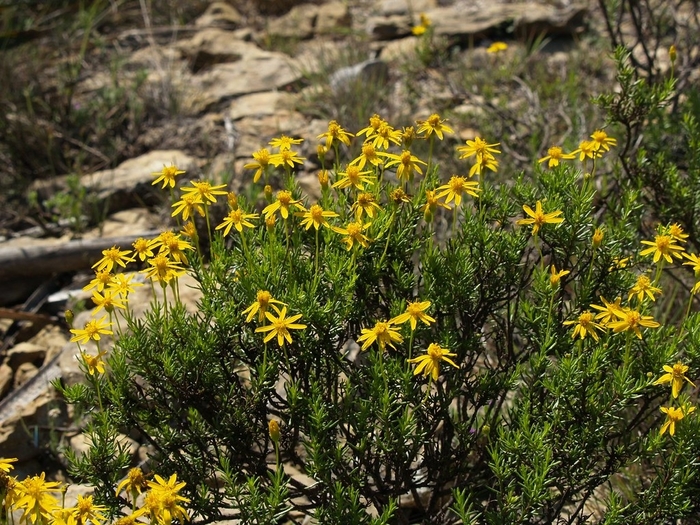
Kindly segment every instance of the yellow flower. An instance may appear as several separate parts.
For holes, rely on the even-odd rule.
[[[76,507],[57,507],[52,510],[50,520],[51,525],[78,525],[75,514],[76,510]]]
[[[386,322],[377,322],[373,329],[362,329],[360,337],[357,340],[358,343],[363,343],[361,348],[364,351],[376,341],[379,345],[382,352],[385,350],[387,344],[394,349],[395,349],[393,342],[403,343],[403,338],[392,325],[391,321]]]
[[[682,388],[685,380],[686,381],[695,388],[695,386],[685,375],[689,368],[688,366],[683,364],[680,361],[672,366],[664,365],[663,370],[668,373],[663,375],[652,384],[658,385],[670,382],[672,387],[672,394],[673,398],[677,398]]]
[[[451,208],[446,204],[440,202],[437,196],[437,192],[432,190],[426,190],[425,194],[426,196],[426,204],[422,208],[423,214],[424,212],[424,217],[427,222],[431,222],[437,207],[441,207],[448,210]]]
[[[689,235],[685,233],[682,227],[678,223],[674,223],[668,226],[667,232],[672,238],[679,242],[686,242]]]
[[[495,149],[500,143],[489,144],[478,136],[473,140],[467,140],[465,146],[461,146],[456,149],[461,153],[459,159],[465,159],[475,155],[475,163],[470,170],[469,175],[470,177],[476,174],[480,175],[485,167],[495,172],[498,166],[498,161],[495,159],[494,154],[499,154],[500,150]]]
[[[69,331],[75,335],[70,340],[70,342],[77,342],[87,344],[91,339],[97,341],[101,339],[100,335],[111,335],[114,333],[109,328],[111,327],[111,323],[106,323],[103,321],[107,318],[107,314],[98,320],[92,319],[86,323],[83,329],[72,329]]]
[[[356,242],[366,249],[369,245],[369,240],[363,233],[370,225],[370,223],[364,224],[358,221],[359,222],[351,222],[347,224],[345,228],[343,228],[332,226],[331,229],[335,232],[345,236],[342,240],[346,245],[346,249],[351,250]]]
[[[235,210],[230,211],[227,217],[224,218],[222,223],[218,225],[215,230],[225,229],[223,233],[224,237],[228,235],[233,226],[239,233],[243,233],[243,227],[254,228],[254,225],[248,219],[258,219],[259,215],[254,213],[252,214],[245,214],[240,208]]]
[[[128,494],[132,496],[132,502],[136,495],[140,493],[148,487],[146,478],[142,470],[135,466],[134,468],[130,469],[126,478],[119,483],[116,489],[116,494],[119,495],[125,488]]]
[[[327,188],[329,180],[328,170],[323,169],[318,172],[317,176],[319,183],[322,188]]]
[[[413,35],[418,36],[420,36],[424,34],[427,30],[428,29],[424,26],[422,25],[412,26],[412,31]]]
[[[290,317],[286,317],[287,309],[284,305],[280,311],[274,304],[272,307],[277,313],[277,317],[268,311],[264,315],[271,324],[257,328],[255,332],[269,332],[264,338],[263,342],[268,342],[276,336],[279,347],[284,346],[285,342],[292,343],[292,339],[289,330],[292,329],[305,329],[308,325],[294,323],[303,316],[299,314]]]
[[[507,50],[508,46],[506,43],[498,41],[491,44],[487,49],[487,53],[495,54],[503,51]]]
[[[605,131],[601,130],[597,130],[590,136],[593,140],[595,149],[603,149],[608,152],[611,146],[616,146],[617,142],[615,138],[609,137]]]
[[[189,516],[187,512],[179,503],[189,503],[189,499],[179,495],[178,492],[185,486],[185,482],[177,482],[176,474],[172,475],[167,482],[157,474],[154,476],[155,482],[147,482],[150,489],[144,501],[144,507],[147,507],[151,515],[159,525],[170,525],[173,518],[181,522],[189,520]]]
[[[184,170],[180,170],[174,165],[170,166],[164,166],[161,172],[156,172],[151,174],[158,176],[152,183],[152,185],[155,185],[162,181],[163,182],[162,189],[164,189],[168,186],[174,189],[175,185],[175,176],[186,173]]]
[[[427,163],[419,159],[408,150],[403,150],[400,155],[388,153],[383,154],[391,160],[385,164],[386,168],[396,165],[396,175],[399,180],[413,181],[414,171],[422,175],[423,173],[419,165],[420,164],[427,165]]]
[[[186,193],[195,193],[199,195],[204,204],[209,205],[216,202],[216,195],[227,195],[228,192],[221,190],[227,186],[225,184],[212,186],[208,181],[190,181],[193,187],[181,187],[180,190]]]
[[[363,213],[366,213],[370,218],[374,218],[377,210],[381,210],[381,207],[377,204],[375,196],[371,193],[365,193],[367,192],[358,194],[355,204],[353,202],[352,210],[355,215],[357,221],[360,221]]]
[[[342,128],[336,120],[331,120],[328,125],[328,131],[318,136],[319,139],[324,138],[326,139],[326,148],[329,149],[332,147],[334,141],[336,140],[341,142],[347,146],[350,146],[350,137],[354,136],[353,134],[348,132]]]
[[[92,495],[85,496],[83,495],[78,495],[76,506],[76,518],[78,523],[85,524],[89,521],[95,525],[103,523],[107,518],[101,513],[108,509],[104,506],[94,504]]]
[[[270,164],[276,167],[281,166],[289,166],[290,168],[294,168],[295,164],[303,165],[304,158],[298,156],[298,152],[287,149],[282,149],[279,153],[273,154],[270,158]]]
[[[162,232],[152,241],[151,246],[153,248],[159,248],[159,253],[172,257],[175,262],[187,264],[188,260],[185,254],[185,250],[193,250],[193,246],[185,240],[181,239],[180,235],[168,230]]]
[[[93,294],[91,298],[96,307],[91,314],[96,315],[103,307],[107,313],[112,313],[116,307],[117,308],[126,309],[126,306],[120,301],[118,297],[115,297],[111,291],[106,290],[103,295],[96,291]]]
[[[587,141],[585,140],[580,142],[579,147],[570,154],[574,155],[579,154],[579,160],[582,161],[586,158],[597,158],[603,155],[599,151],[599,146],[597,142],[593,141]]]
[[[194,216],[194,212],[198,212],[201,217],[205,216],[203,205],[204,204],[201,197],[198,193],[184,193],[182,196],[180,201],[173,203],[171,207],[177,208],[172,212],[171,216],[175,217],[181,213],[184,221],[187,221],[189,218]]]
[[[245,322],[249,322],[252,320],[256,313],[258,313],[258,321],[262,322],[270,304],[278,304],[286,306],[283,302],[273,299],[271,293],[266,290],[258,290],[256,297],[256,301],[251,304],[247,309],[242,312],[242,315],[247,315]]]
[[[639,275],[635,284],[630,290],[628,298],[628,303],[632,297],[636,295],[638,304],[642,303],[645,297],[648,297],[651,301],[655,301],[655,294],[662,294],[662,289],[653,286],[650,279],[645,275]]]
[[[131,281],[135,274],[133,273],[127,275],[123,273],[119,273],[113,277],[108,286],[111,291],[115,292],[122,297],[127,298],[129,294],[135,291],[134,287],[144,286],[142,283],[132,283]]]
[[[132,245],[134,249],[134,253],[137,254],[140,260],[144,261],[148,258],[154,255],[151,249],[151,241],[140,237],[134,241]]]
[[[561,147],[557,146],[553,146],[548,149],[546,156],[538,160],[538,164],[547,161],[548,161],[548,168],[556,167],[560,164],[560,160],[570,160],[575,158],[575,154],[571,153],[567,154],[564,153]]]
[[[608,328],[612,329],[616,333],[627,331],[634,332],[639,339],[642,339],[640,327],[655,328],[660,327],[659,323],[653,320],[653,317],[641,315],[638,311],[627,308],[619,310],[614,310],[613,313],[618,319],[618,321],[613,321],[608,324]]]
[[[58,507],[58,500],[50,493],[55,493],[61,490],[59,482],[49,482],[45,481],[45,474],[43,471],[40,475],[28,477],[24,481],[17,483],[16,489],[19,495],[19,499],[14,503],[14,508],[18,510],[23,510],[23,514],[19,521],[27,523],[28,519],[34,524],[35,522],[45,523],[54,509]]]
[[[413,141],[416,137],[416,132],[413,126],[407,126],[402,128],[400,135],[401,135],[401,144],[403,149],[410,149],[411,145]]]
[[[90,375],[101,374],[105,374],[104,361],[101,359],[106,355],[106,351],[101,351],[96,355],[86,354],[85,352],[81,352],[81,359]]]
[[[143,273],[149,278],[157,281],[164,285],[171,281],[174,278],[178,278],[186,273],[184,269],[177,263],[170,260],[165,254],[161,253],[148,260],[150,267],[140,271]]]
[[[365,142],[362,146],[361,152],[360,156],[359,156],[350,162],[350,165],[357,165],[359,169],[363,169],[368,162],[374,166],[378,166],[383,163],[383,161],[376,151],[375,148],[371,142]]]
[[[368,140],[374,136],[378,131],[381,126],[387,123],[377,114],[373,114],[369,119],[369,125],[357,132],[357,136],[366,135],[366,139]]]
[[[245,164],[243,169],[254,169],[256,170],[253,181],[256,184],[266,170],[270,163],[270,153],[268,149],[264,148],[257,151],[252,154],[254,162]]]
[[[550,285],[553,287],[558,287],[561,277],[563,277],[571,272],[566,270],[557,271],[553,263],[550,268]]]
[[[370,136],[368,134],[367,140],[371,139],[374,147],[387,150],[390,142],[400,146],[402,136],[401,131],[395,129],[386,122],[382,122],[376,132]]]
[[[412,29],[412,33],[417,36],[424,34],[430,26],[431,22],[429,18],[422,12],[420,15],[420,24],[413,27]]]
[[[268,423],[268,429],[270,438],[275,444],[279,442],[280,436],[280,426],[277,420],[272,419]]]
[[[621,303],[621,297],[617,297],[615,302],[613,303],[608,302],[603,296],[599,296],[604,306],[594,305],[589,305],[594,309],[595,309],[601,312],[595,315],[596,320],[600,321],[600,325],[606,326],[610,323],[615,321],[619,316],[623,314],[623,311],[620,305]]]
[[[265,216],[266,220],[270,217],[274,215],[275,212],[279,211],[282,218],[286,220],[289,216],[289,210],[291,205],[298,209],[303,211],[305,209],[300,200],[294,200],[290,191],[286,190],[277,191],[275,202],[265,207],[262,212]]]
[[[695,411],[696,407],[684,407],[680,408],[672,407],[660,407],[660,410],[667,415],[667,419],[661,428],[660,435],[663,435],[668,428],[669,434],[673,436],[675,433],[675,425],[686,416]]]
[[[475,181],[469,181],[464,177],[453,175],[447,184],[437,188],[436,191],[441,193],[436,194],[436,198],[440,198],[447,197],[444,203],[449,204],[453,199],[456,206],[460,206],[462,198],[462,194],[467,194],[478,199],[479,183]]]
[[[647,248],[640,252],[640,256],[644,256],[653,254],[653,262],[656,263],[663,257],[666,262],[671,263],[673,262],[672,256],[681,259],[682,257],[681,252],[685,249],[681,246],[676,244],[676,240],[669,235],[656,235],[654,241],[650,241],[642,240],[641,243],[651,247]]]
[[[594,321],[594,315],[589,311],[587,310],[580,314],[577,320],[566,321],[562,324],[566,326],[575,324],[574,330],[572,334],[572,339],[574,339],[578,336],[582,339],[584,339],[588,333],[595,341],[599,341],[599,337],[596,331],[602,327]]]
[[[681,264],[686,265],[692,266],[696,278],[700,278],[700,258],[695,254],[689,254],[685,252],[681,255],[690,261]]]
[[[103,257],[91,267],[94,268],[99,272],[104,270],[111,272],[116,264],[124,268],[127,267],[125,263],[134,261],[134,259],[129,257],[132,251],[128,250],[122,251],[115,246],[102,251]]]
[[[440,362],[444,361],[458,369],[460,367],[453,361],[449,358],[457,355],[455,353],[451,353],[436,343],[431,343],[428,348],[425,355],[406,360],[410,363],[418,364],[414,371],[414,375],[418,375],[422,372],[425,378],[430,375],[432,380],[437,381],[440,373]]]
[[[425,313],[425,312],[431,305],[431,301],[415,301],[407,304],[407,307],[405,312],[391,319],[388,323],[398,325],[410,321],[411,331],[415,330],[417,326],[417,321],[421,320],[426,326],[437,321],[435,319]]]
[[[432,114],[425,120],[417,120],[418,127],[417,132],[419,134],[425,133],[425,138],[430,138],[433,133],[442,141],[444,137],[443,133],[454,133],[453,129],[445,124],[446,119],[441,119],[438,114]]]
[[[7,473],[14,468],[12,464],[13,463],[18,461],[18,458],[0,458],[0,470],[6,473]]]
[[[338,172],[343,177],[331,186],[334,188],[338,188],[342,189],[350,187],[363,191],[365,190],[364,183],[373,184],[373,179],[368,175],[372,172],[368,171],[361,171],[359,165],[348,165],[345,172]]]
[[[322,225],[330,228],[330,226],[326,219],[340,216],[336,212],[324,210],[320,205],[314,204],[308,210],[301,212],[296,212],[295,216],[302,217],[301,226],[303,226],[308,230],[313,226],[317,231]]]
[[[105,287],[110,283],[112,279],[112,275],[110,271],[105,269],[101,271],[96,271],[95,278],[90,281],[83,289],[83,291],[88,291],[94,288],[98,291],[103,291]]]
[[[275,138],[270,141],[269,144],[271,146],[279,149],[279,151],[290,150],[292,145],[297,145],[302,143],[304,139],[295,139],[285,136],[287,135],[282,135],[278,138]]]
[[[592,245],[593,249],[596,249],[601,245],[604,238],[604,230],[601,228],[596,228],[594,231],[592,238]]]
[[[562,214],[562,211],[556,211],[544,214],[541,202],[537,200],[534,212],[528,205],[523,205],[523,209],[530,218],[520,219],[515,222],[519,225],[526,225],[533,224],[533,235],[537,235],[539,228],[545,224],[557,224],[563,222],[564,218],[558,216]]]

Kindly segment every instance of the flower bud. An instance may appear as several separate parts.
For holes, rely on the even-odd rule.
[[[676,45],[672,44],[669,49],[669,57],[671,62],[674,64],[677,58],[677,52]]]
[[[265,198],[268,203],[272,203],[273,201],[273,192],[272,188],[269,184],[264,186],[264,194]]]
[[[276,217],[273,213],[273,215],[268,216],[265,220],[266,227],[268,231],[270,231],[274,230],[276,222]]]
[[[279,444],[280,434],[280,427],[278,421],[274,420],[270,420],[268,424],[269,430],[269,434],[270,438],[275,444]]]
[[[596,249],[600,246],[602,242],[604,237],[604,233],[602,229],[600,228],[596,228],[592,237],[592,245],[594,249]]]
[[[317,154],[319,158],[319,159],[322,163],[325,159],[326,153],[328,152],[328,148],[327,148],[322,144],[318,144],[317,149]]]
[[[69,309],[65,311],[65,319],[68,325],[72,328],[73,327],[74,313]]]
[[[236,194],[232,192],[228,192],[227,195],[227,199],[229,206],[232,210],[237,210],[238,208],[238,199]]]
[[[328,171],[326,170],[320,170],[318,174],[318,179],[320,184],[322,188],[326,188],[327,187],[329,182],[329,178]]]

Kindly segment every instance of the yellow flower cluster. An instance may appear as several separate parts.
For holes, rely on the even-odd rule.
[[[562,160],[573,160],[578,154],[580,162],[589,159],[596,159],[602,157],[604,153],[608,152],[610,148],[617,145],[616,139],[607,135],[606,131],[598,129],[590,137],[591,140],[584,140],[579,143],[579,147],[569,153],[564,153],[564,150],[559,146],[554,145],[549,148],[546,156],[539,159],[538,163],[548,162],[548,168],[552,168],[558,166]]]

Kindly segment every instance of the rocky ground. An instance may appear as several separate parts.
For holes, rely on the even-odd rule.
[[[0,248],[0,330],[2,347],[0,371],[0,456],[19,458],[18,474],[53,468],[60,477],[61,447],[71,446],[78,451],[86,445],[71,411],[55,394],[50,381],[78,382],[81,376],[61,313],[67,304],[90,303],[81,286],[91,279],[90,267],[103,249],[115,243],[127,246],[136,236],[150,236],[168,225],[168,214],[158,191],[151,186],[152,173],[173,162],[191,178],[210,178],[227,182],[233,191],[245,192],[250,177],[242,167],[255,151],[279,134],[305,138],[301,155],[309,159],[297,177],[308,194],[317,192],[314,161],[318,134],[325,132],[329,117],[360,115],[342,107],[347,86],[380,85],[388,95],[365,107],[366,114],[376,111],[391,117],[407,114],[401,107],[410,107],[413,118],[424,117],[437,109],[472,107],[474,99],[440,82],[440,75],[420,63],[419,39],[410,33],[422,11],[429,17],[442,48],[452,54],[470,53],[488,67],[487,46],[495,40],[508,40],[511,51],[533,43],[533,38],[556,38],[562,47],[571,46],[593,26],[593,18],[586,2],[499,2],[418,0],[330,1],[285,6],[280,2],[260,2],[255,6],[221,2],[202,3],[194,15],[177,26],[152,25],[146,15],[104,31],[105,46],[119,56],[118,78],[123,85],[139,80],[139,90],[164,109],[121,150],[119,161],[99,160],[101,152],[91,143],[80,145],[92,166],[109,165],[87,171],[78,179],[84,198],[97,213],[50,220],[35,210],[8,209],[3,211]],[[78,81],[72,101],[77,107],[92,104],[114,84],[116,74],[107,67],[94,67]],[[67,190],[68,173],[40,177],[29,188],[39,203]],[[421,86],[409,94],[403,76],[410,64],[421,76]],[[150,287],[142,287],[130,304],[148,306]],[[126,435],[136,460],[146,458],[146,448]],[[566,58],[555,46],[546,59],[565,68]],[[194,308],[198,296],[193,289],[183,300]],[[462,141],[476,130],[458,129]],[[351,130],[364,122],[340,122]],[[88,310],[75,319],[81,327]],[[43,45],[41,38],[24,46]]]

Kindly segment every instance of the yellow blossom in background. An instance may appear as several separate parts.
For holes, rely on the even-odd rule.
[[[192,221],[188,221],[183,225],[183,229],[180,232],[180,234],[192,240],[196,240],[198,236],[197,229],[195,225]]]
[[[163,478],[156,474],[154,477],[156,481],[149,481],[148,485],[150,489],[144,501],[144,507],[146,507],[151,516],[153,525],[155,525],[154,521],[161,525],[171,525],[172,518],[182,522],[189,520],[189,516],[186,510],[179,503],[189,503],[189,499],[179,495],[179,491],[185,486],[185,482],[178,483],[175,473],[166,482]]]
[[[308,210],[301,212],[296,212],[295,215],[302,218],[301,225],[308,230],[313,226],[317,231],[321,226],[330,227],[327,219],[340,216],[336,212],[325,210],[318,204],[313,204]]]
[[[0,458],[0,470],[6,473],[8,473],[15,467],[11,464],[18,461],[18,458]]]
[[[585,140],[580,142],[579,148],[570,153],[574,155],[579,155],[579,160],[583,162],[586,158],[590,158],[594,159],[602,156],[602,153],[598,151],[599,145],[594,141],[587,141]]]
[[[325,148],[330,149],[333,145],[334,141],[338,141],[341,142],[347,146],[350,146],[350,138],[354,136],[352,133],[349,133],[340,126],[336,120],[331,120],[328,125],[328,132],[318,135],[318,139],[325,138],[326,142]]]
[[[676,62],[677,56],[677,49],[675,45],[676,44],[671,44],[668,51],[669,54],[669,58],[672,63],[672,64]]]
[[[616,321],[618,318],[618,313],[621,315],[623,311],[621,305],[621,297],[617,297],[615,302],[613,303],[608,302],[603,296],[599,296],[604,306],[596,305],[589,305],[594,309],[599,311],[600,313],[596,314],[596,320],[600,322],[601,325],[606,326],[610,323]]]
[[[361,348],[363,351],[369,348],[374,342],[378,342],[381,352],[385,351],[387,345],[394,349],[393,341],[399,343],[403,342],[403,338],[392,325],[391,321],[385,322],[379,322],[376,323],[372,329],[362,329],[360,337],[356,341],[363,344]]]
[[[164,166],[161,172],[151,173],[153,175],[158,177],[152,182],[152,185],[155,185],[162,181],[163,184],[161,189],[165,189],[168,185],[169,186],[174,189],[175,185],[175,176],[186,173],[184,170],[180,170],[174,165],[169,166]]]
[[[681,263],[684,265],[692,266],[696,279],[700,277],[700,258],[695,254],[690,254],[683,251],[682,256],[688,260],[688,262]]]
[[[275,202],[265,207],[262,212],[266,219],[272,217],[278,210],[282,218],[286,220],[289,216],[290,207],[294,207],[299,210],[305,210],[305,209],[300,200],[293,199],[292,193],[287,190],[281,190],[277,192]]]
[[[135,496],[139,494],[148,487],[147,481],[146,477],[141,469],[137,467],[134,467],[129,470],[126,478],[119,483],[116,489],[116,495],[118,495],[124,490],[135,499]]]
[[[14,503],[14,508],[23,511],[20,522],[26,523],[30,520],[33,525],[38,521],[40,524],[46,523],[53,510],[58,507],[58,499],[51,494],[61,492],[61,483],[57,482],[46,482],[45,475],[43,471],[40,475],[27,477],[24,481],[17,483],[16,490],[19,496],[18,500]]]
[[[406,360],[410,363],[418,364],[414,371],[414,376],[423,373],[424,377],[431,376],[432,381],[437,381],[440,373],[440,362],[444,361],[456,368],[459,369],[459,366],[449,358],[457,356],[446,349],[442,348],[439,344],[431,343],[428,348],[425,355]]]
[[[436,189],[437,193],[436,197],[441,198],[446,197],[445,203],[449,204],[453,199],[456,206],[460,206],[463,194],[469,195],[478,199],[478,193],[480,190],[478,181],[469,181],[464,177],[453,175],[446,185],[441,186]]]
[[[669,225],[667,230],[667,234],[671,236],[674,239],[679,242],[687,242],[689,236],[678,223],[674,223]]]
[[[384,154],[387,158],[392,159],[384,165],[388,168],[396,165],[396,175],[399,180],[412,181],[415,171],[422,176],[423,172],[419,164],[427,165],[427,163],[419,159],[408,150],[403,150],[400,155],[388,153]]]
[[[72,329],[69,331],[75,335],[70,340],[70,342],[78,342],[83,344],[87,344],[91,340],[99,341],[101,339],[101,335],[112,335],[113,333],[109,328],[111,327],[111,323],[105,323],[104,321],[108,315],[105,315],[98,320],[92,319],[86,322],[83,329]]]
[[[131,250],[121,250],[115,246],[112,247],[102,251],[103,257],[91,267],[94,268],[99,272],[104,270],[111,272],[116,264],[124,268],[126,267],[126,263],[135,261],[134,259],[129,257]]]
[[[426,326],[437,321],[433,318],[424,312],[431,306],[431,301],[415,301],[407,304],[407,307],[405,312],[391,319],[388,323],[398,325],[410,321],[411,330],[414,331],[416,329],[418,320],[422,321]]]
[[[144,237],[139,237],[134,241],[132,245],[134,249],[134,254],[137,255],[142,262],[148,258],[153,256],[154,254],[151,249],[151,241],[143,238]]]
[[[474,156],[476,160],[469,173],[470,177],[476,174],[480,175],[485,167],[493,171],[497,171],[498,166],[498,162],[493,154],[500,154],[500,150],[495,148],[501,144],[499,143],[489,144],[478,136],[473,140],[467,140],[465,146],[457,147],[457,151],[461,153],[459,159],[466,159]]]
[[[436,114],[432,114],[425,120],[419,120],[416,122],[418,125],[417,134],[425,134],[426,139],[431,137],[433,133],[442,141],[444,138],[444,133],[455,133],[452,128],[445,124],[446,119],[441,119],[440,115]]]
[[[255,213],[249,214],[244,213],[240,208],[235,210],[231,210],[228,215],[224,218],[222,223],[216,226],[215,230],[224,229],[223,235],[224,237],[228,235],[233,226],[239,233],[243,233],[243,227],[254,228],[255,225],[248,220],[253,219],[258,219],[259,215]]]
[[[320,170],[317,176],[319,183],[322,188],[327,188],[329,181],[329,175],[327,170]]]
[[[629,302],[636,294],[638,303],[640,304],[644,301],[645,297],[650,299],[651,301],[655,301],[655,294],[660,294],[663,292],[660,288],[653,286],[651,281],[647,275],[639,275],[635,284],[630,290],[628,300]]]
[[[102,292],[107,285],[111,282],[113,274],[108,270],[104,270],[95,272],[95,277],[83,289],[83,291],[88,291],[94,288],[98,291]]]
[[[412,33],[417,36],[420,36],[424,34],[432,24],[431,20],[424,13],[420,13],[420,24],[412,27]]]
[[[364,184],[373,184],[374,181],[370,175],[371,171],[360,171],[359,165],[348,165],[345,172],[341,172],[337,173],[342,177],[331,187],[342,189],[350,187],[363,191],[365,190]]]
[[[96,505],[93,501],[93,495],[78,495],[75,508],[76,510],[75,515],[78,523],[85,525],[88,521],[95,525],[101,524],[105,522],[107,518],[101,513],[107,510],[107,507],[100,505]]]
[[[74,507],[67,507],[63,508],[59,507],[55,507],[51,512],[50,521],[51,525],[79,525],[75,515],[77,509]]]
[[[254,162],[248,163],[244,165],[244,169],[254,169],[256,170],[254,174],[253,182],[257,183],[258,181],[267,169],[270,163],[270,159],[271,155],[269,150],[265,148],[257,151],[252,154]]]
[[[541,202],[537,200],[534,212],[528,205],[523,205],[523,209],[529,218],[520,219],[516,221],[516,224],[521,225],[528,225],[532,224],[533,226],[532,234],[535,235],[538,233],[540,227],[546,224],[558,224],[564,221],[564,218],[558,216],[564,212],[560,211],[556,211],[548,213],[544,213]]]
[[[571,271],[563,270],[557,271],[553,263],[550,268],[550,285],[553,287],[558,287],[560,282],[561,277],[568,275]]]
[[[643,316],[637,311],[626,307],[622,309],[612,311],[618,320],[609,322],[608,327],[617,333],[622,332],[632,332],[640,339],[642,339],[641,327],[652,328],[657,328],[661,325],[658,322],[654,321],[652,316]]]
[[[369,240],[363,233],[370,225],[370,223],[363,224],[360,222],[355,221],[349,223],[343,228],[332,226],[331,229],[335,232],[344,236],[342,242],[346,244],[346,249],[348,250],[352,249],[356,242],[366,249],[369,245]]]
[[[184,221],[188,221],[190,217],[193,217],[195,212],[199,213],[199,215],[205,217],[204,204],[201,197],[198,193],[186,193],[182,195],[181,200],[180,200],[172,204],[171,207],[175,208],[171,215],[173,218],[181,214]]]
[[[668,429],[670,435],[675,435],[675,425],[686,416],[695,411],[696,407],[660,407],[660,410],[667,415],[667,419],[660,429],[660,435],[663,435],[666,431]]]
[[[207,181],[190,181],[193,187],[181,187],[180,190],[185,193],[194,193],[199,195],[204,204],[209,205],[216,202],[216,195],[227,195],[227,191],[222,190],[227,186],[224,184],[211,186],[211,183]]]
[[[546,156],[538,160],[538,164],[547,161],[548,161],[548,168],[555,167],[559,165],[561,160],[568,160],[575,159],[575,154],[573,153],[565,154],[560,146],[553,146],[548,149]]]
[[[450,211],[450,207],[446,204],[440,201],[437,195],[437,192],[432,190],[426,190],[425,194],[426,198],[426,202],[422,209],[424,217],[427,222],[431,222],[437,207],[441,207]]]
[[[673,398],[677,398],[686,380],[692,387],[696,387],[686,376],[685,374],[688,370],[690,368],[679,361],[672,366],[664,365],[663,369],[666,373],[653,383],[655,385],[660,385],[666,383],[671,383]]]
[[[366,140],[370,140],[378,131],[381,126],[387,123],[377,114],[373,114],[369,119],[369,124],[367,127],[363,128],[357,132],[357,136],[366,135]]]
[[[502,52],[508,49],[508,45],[504,42],[498,41],[493,43],[486,49],[487,53],[494,54],[498,54],[496,53]]]
[[[262,341],[267,342],[276,337],[279,346],[282,347],[286,342],[292,344],[291,334],[289,332],[290,329],[305,329],[307,325],[296,323],[302,316],[302,314],[297,314],[286,318],[287,309],[284,305],[280,311],[274,304],[272,307],[276,311],[277,315],[276,317],[269,311],[265,313],[265,317],[272,324],[256,328],[255,332],[269,332]]]
[[[596,151],[600,149],[607,151],[609,151],[609,148],[617,145],[617,140],[614,138],[608,136],[604,130],[596,130],[590,137],[593,139],[594,147]]]
[[[406,194],[402,188],[396,188],[389,195],[390,199],[394,204],[398,205],[412,202],[410,196]],[[448,209],[450,209],[446,205],[439,204]],[[435,192],[430,192],[434,195]],[[426,191],[427,196],[428,191]],[[434,200],[437,202],[437,199]]]
[[[360,221],[363,213],[367,214],[370,218],[374,218],[378,210],[382,210],[377,202],[375,196],[371,193],[363,192],[358,195],[356,200],[352,206],[352,211],[355,215],[357,221]]]
[[[370,142],[366,142],[362,145],[361,154],[357,158],[353,159],[350,163],[350,165],[357,165],[359,169],[363,169],[368,162],[374,166],[380,166],[383,162],[382,158],[378,155],[373,144]]]
[[[642,240],[641,243],[651,247],[640,251],[641,256],[653,255],[653,262],[656,263],[663,257],[666,262],[671,263],[673,262],[672,256],[679,259],[683,258],[681,254],[685,249],[681,246],[676,244],[676,240],[669,235],[656,235],[654,241],[650,241]]]
[[[269,145],[282,151],[291,149],[292,145],[298,145],[302,143],[304,139],[296,139],[289,137],[285,135],[282,135],[278,138],[273,138],[269,143]]]
[[[257,312],[259,322],[263,321],[265,317],[265,313],[268,311],[268,307],[272,304],[278,304],[286,307],[286,304],[273,298],[270,292],[266,290],[258,290],[256,297],[256,301],[251,304],[247,309],[242,312],[242,315],[247,315],[245,322],[250,322]]]
[[[601,329],[601,327],[594,319],[594,314],[587,310],[580,314],[577,320],[564,321],[564,326],[575,325],[571,338],[574,339],[578,336],[583,340],[589,333],[595,341],[599,341],[599,337],[596,331],[597,330]]]

